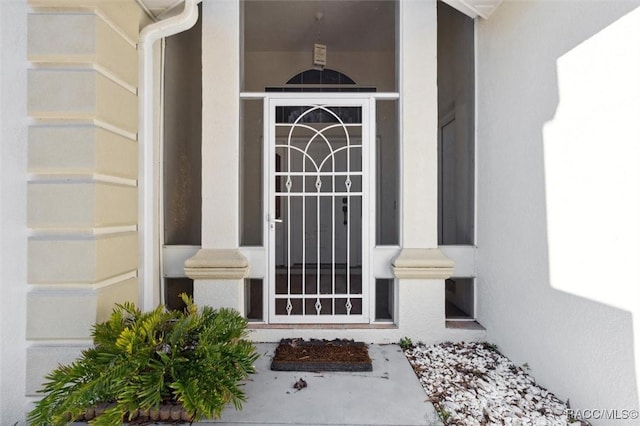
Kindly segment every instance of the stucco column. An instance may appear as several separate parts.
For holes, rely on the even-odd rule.
[[[244,290],[243,279],[247,271],[247,260],[238,252],[239,242],[239,110],[240,70],[240,4],[238,0],[203,1],[202,8],[202,72],[203,76],[202,111],[203,118],[202,141],[202,248],[197,255],[187,261],[185,268],[187,275],[194,279],[194,298],[196,303],[216,307],[230,307],[244,312]]]
[[[237,248],[239,243],[239,114],[240,39],[239,1],[235,0],[203,1],[202,8],[202,60],[203,86],[202,101],[203,117],[202,140],[202,248]]]
[[[401,45],[400,64],[399,69],[400,75],[402,146],[402,164],[401,173],[402,203],[401,242],[404,248],[437,248],[437,153],[438,119],[437,90],[437,18],[435,1],[406,0],[400,2],[400,21],[399,28]]]
[[[401,238],[402,250],[391,266],[398,281],[399,303],[397,319],[398,325],[409,330],[408,335],[419,338],[425,337],[435,329],[443,329],[445,325],[444,298],[444,279],[453,274],[453,263],[438,250],[437,217],[438,205],[437,158],[438,134],[437,74],[437,16],[436,1],[405,0],[400,2],[399,34],[400,38],[399,78],[401,99],[401,156],[402,160],[401,175],[402,206],[401,221]]]

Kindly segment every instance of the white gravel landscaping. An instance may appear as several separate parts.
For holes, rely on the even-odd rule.
[[[481,425],[577,425],[586,424],[568,419],[567,404],[557,398],[550,392],[536,384],[534,378],[527,374],[525,368],[514,365],[511,361],[502,355],[491,344],[471,342],[472,343],[444,343],[431,346],[413,345],[404,351],[428,396],[446,425],[462,425],[466,426]]]

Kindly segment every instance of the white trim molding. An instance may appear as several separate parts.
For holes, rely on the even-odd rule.
[[[503,0],[443,0],[443,1],[459,11],[474,19],[478,17],[488,19],[493,12],[502,4]]]

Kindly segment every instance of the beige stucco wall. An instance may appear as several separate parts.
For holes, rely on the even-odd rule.
[[[32,2],[28,20],[28,58],[30,65],[27,81],[27,111],[32,120],[29,127],[29,171],[27,223],[31,233],[28,250],[28,281],[37,297],[30,297],[27,315],[31,318],[49,308],[48,317],[58,323],[69,322],[55,317],[66,315],[57,303],[82,287],[86,297],[101,300],[96,289],[107,292],[110,286],[127,284],[115,300],[135,300],[136,281],[129,278],[137,270],[137,209],[136,166],[137,99],[136,92],[137,36],[143,13],[135,2],[54,2]],[[96,314],[101,309],[85,310],[75,319],[86,326],[100,319]],[[29,324],[29,336],[52,336],[50,331],[35,329],[37,321]]]
[[[83,347],[91,344],[91,324],[106,318],[115,303],[138,299],[137,172],[137,42],[140,29],[151,21],[134,0],[61,1],[55,0],[35,1],[12,0],[0,2],[0,27],[2,34],[1,112],[2,227],[0,276],[2,296],[0,378],[0,424],[25,424],[25,415],[44,375],[59,363],[73,359]]]

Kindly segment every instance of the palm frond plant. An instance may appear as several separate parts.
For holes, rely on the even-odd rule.
[[[89,408],[109,402],[109,407],[88,423],[96,425],[119,425],[125,420],[131,420],[135,413],[156,408],[165,403],[181,404],[192,420],[219,417],[223,408],[231,402],[239,410],[245,398],[240,382],[255,372],[253,364],[258,356],[252,343],[246,339],[247,321],[234,310],[203,307],[200,311],[189,297],[181,295],[187,307],[182,311],[168,311],[162,306],[150,312],[142,312],[130,303],[117,305],[107,322],[95,324],[92,332],[94,347],[83,351],[80,357],[70,365],[61,365],[49,374],[41,391],[45,396],[28,415],[29,421],[36,425],[64,425],[68,420],[78,418]]]

